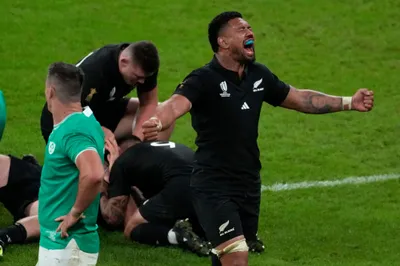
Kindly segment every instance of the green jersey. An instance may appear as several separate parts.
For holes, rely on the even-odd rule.
[[[104,163],[104,134],[102,128],[95,118],[90,108],[86,108],[83,112],[72,113],[61,122],[54,126],[53,130],[49,137],[48,143],[46,147],[44,163],[42,171],[39,195],[40,246],[47,249],[64,249],[73,237],[81,250],[88,253],[98,253],[100,244],[97,229],[97,218],[99,206],[100,195],[97,196],[95,201],[84,211],[85,218],[80,220],[72,227],[68,231],[69,237],[62,239],[59,232],[56,231],[60,223],[55,221],[56,218],[68,214],[73,206],[77,197],[79,178],[79,171],[76,165],[76,160],[81,153],[88,150],[93,150],[97,152]]]

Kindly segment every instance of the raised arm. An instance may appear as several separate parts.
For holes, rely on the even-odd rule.
[[[198,99],[204,95],[204,89],[202,85],[201,80],[198,75],[189,75],[177,88],[172,96],[167,100],[161,104],[157,107],[155,115],[143,124],[143,133],[146,140],[157,140],[159,132],[168,129],[174,121],[185,114],[191,110],[193,104],[195,104]]]
[[[360,89],[351,97],[334,96],[311,90],[305,90],[297,89],[291,86],[287,96],[280,106],[301,112],[311,114],[321,114],[352,110],[356,110],[362,112],[366,112],[371,110],[373,106],[373,91],[366,89]]]
[[[355,110],[362,112],[366,112],[372,109],[374,101],[373,91],[366,89],[359,89],[352,97],[348,96],[344,97],[340,96],[334,96],[313,90],[299,89],[289,85],[282,81],[268,69],[264,68],[264,81],[267,88],[264,95],[264,101],[265,101],[274,106],[279,106],[305,113],[312,114],[323,114],[336,112],[340,111]]]
[[[192,105],[190,101],[184,96],[178,94],[174,94],[171,98],[164,102],[157,108],[155,116],[159,119],[162,125],[162,130],[169,128],[169,127],[174,121],[190,111]]]

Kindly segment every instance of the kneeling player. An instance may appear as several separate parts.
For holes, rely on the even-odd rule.
[[[6,228],[0,230],[0,252],[1,256],[6,245],[16,243],[20,244],[29,239],[39,238],[40,233],[38,219],[38,194],[40,185],[41,167],[37,162],[33,156],[29,155],[22,158],[22,160],[13,156],[0,155],[0,201],[5,207],[14,217],[14,224]]]
[[[117,226],[125,222],[124,235],[137,242],[152,245],[179,245],[183,248],[202,256],[207,256],[211,250],[207,243],[197,235],[203,233],[199,228],[194,228],[185,218],[190,220],[194,227],[198,224],[192,204],[189,186],[194,152],[184,145],[167,142],[142,143],[133,136],[121,143],[121,150],[126,150],[118,157],[118,145],[107,142],[106,147],[110,154],[109,158],[110,168],[109,183],[107,191],[108,198],[103,196],[101,200],[102,213],[106,221]],[[130,213],[128,203],[132,185],[136,187],[143,193],[144,198],[148,199],[139,208]]]

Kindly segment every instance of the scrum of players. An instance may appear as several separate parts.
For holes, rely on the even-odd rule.
[[[103,128],[106,138],[106,173],[101,194],[98,224],[106,230],[120,230],[121,234],[139,243],[157,246],[174,245],[193,252],[201,256],[207,256],[210,251],[210,246],[196,220],[196,216],[191,203],[189,186],[192,169],[193,151],[184,145],[167,141],[163,142],[143,142],[140,131],[131,130],[133,124],[150,117],[145,115],[158,103],[157,90],[158,55],[155,46],[150,42],[143,41],[131,43],[123,43],[115,45],[106,45],[78,62],[85,75],[85,81],[82,91],[82,102],[90,107]],[[30,241],[37,241],[40,236],[38,217],[38,197],[42,167],[32,154],[21,158],[11,155],[0,155],[0,200],[14,218],[14,223],[8,227],[0,229],[0,240],[1,256],[9,244],[21,244]],[[40,123],[43,137],[46,143],[53,127],[51,114],[45,105],[43,109]],[[124,98],[134,87],[138,88],[138,98]],[[172,132],[172,128],[163,138],[168,140]],[[104,71],[107,75],[99,75]],[[133,54],[136,60],[132,62]]]

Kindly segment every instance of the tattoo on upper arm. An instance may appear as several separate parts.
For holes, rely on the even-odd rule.
[[[302,110],[299,110],[307,113],[322,114],[327,113],[336,112],[341,110],[342,102],[342,98],[338,97],[330,96],[319,92],[313,91],[299,91],[303,94],[302,100],[303,98]]]
[[[103,209],[102,213],[106,222],[112,225],[117,226],[123,224],[125,216],[125,213],[129,198],[128,196],[120,196],[109,199]]]

